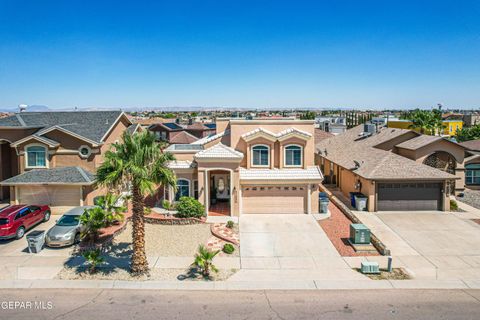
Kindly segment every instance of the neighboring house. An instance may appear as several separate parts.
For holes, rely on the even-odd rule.
[[[166,190],[165,197],[171,201],[177,200],[182,196],[193,196],[205,205],[207,215],[225,214],[235,216],[242,214],[285,213],[318,213],[318,187],[323,178],[319,169],[314,163],[314,120],[247,120],[219,119],[216,124],[217,133],[203,138],[189,145],[173,144],[166,149],[174,154],[177,160],[169,165],[176,172],[178,190],[175,195],[171,190]]]
[[[347,129],[346,118],[344,117],[326,117],[322,116],[315,119],[316,127],[326,132],[328,132],[334,134],[334,135],[342,133],[346,131]]]
[[[466,141],[459,144],[466,148],[465,163],[465,187],[469,189],[480,190],[480,139],[475,140]]]
[[[463,191],[464,159],[465,151],[463,147],[442,137],[422,135],[412,130],[389,128],[381,128],[377,131],[375,126],[366,124],[355,127],[340,135],[320,141],[316,146],[317,154],[316,160],[325,176],[325,183],[337,186],[345,196],[349,197],[351,192],[360,192],[368,197],[368,211],[403,210],[449,210],[449,195],[455,191],[459,192]]]
[[[179,133],[184,131],[184,128],[178,124],[174,122],[167,122],[165,123],[159,123],[153,124],[148,127],[148,130],[152,131],[156,136],[158,140],[169,142],[172,139]]]
[[[216,124],[214,123],[203,123],[197,122],[187,125],[185,128],[186,131],[192,135],[198,138],[203,138],[212,135],[216,133]]]
[[[442,123],[444,127],[444,129],[442,133],[442,135],[449,136],[455,136],[457,131],[463,128],[463,121],[461,120],[443,120]],[[412,129],[411,127],[413,123],[412,121],[408,120],[389,120],[387,124],[388,128],[410,129],[417,131],[420,131],[420,129]]]
[[[44,204],[52,206],[54,211],[60,212],[65,207],[93,204],[93,200],[101,191],[93,187],[95,171],[102,162],[103,155],[108,149],[112,143],[118,141],[125,130],[129,130],[133,133],[140,129],[138,125],[133,125],[122,111],[90,111],[88,112],[23,112],[0,120],[0,152],[1,160],[0,181],[1,191],[0,195],[2,200],[9,199],[11,203]]]

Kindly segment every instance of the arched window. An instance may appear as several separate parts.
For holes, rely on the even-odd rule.
[[[252,166],[269,166],[270,164],[270,149],[268,146],[264,145],[257,145],[252,147]]]
[[[175,201],[177,201],[182,197],[189,197],[190,195],[190,181],[186,179],[178,179],[177,182],[177,192],[175,196]]]
[[[290,145],[285,147],[284,162],[284,166],[289,167],[295,167],[302,166],[303,154],[302,149],[304,149],[300,146],[296,145]]]
[[[41,146],[31,146],[26,148],[27,160],[26,158],[28,168],[42,167],[46,167],[47,165],[46,158],[47,150],[45,147]]]

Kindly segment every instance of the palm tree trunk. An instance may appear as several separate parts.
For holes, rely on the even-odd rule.
[[[142,194],[140,192],[138,186],[134,185],[132,187],[132,218],[133,228],[132,232],[133,252],[131,260],[131,272],[136,275],[140,275],[147,274],[149,269],[145,251],[145,233],[144,210],[144,206]]]

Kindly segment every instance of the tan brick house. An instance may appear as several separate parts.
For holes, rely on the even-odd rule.
[[[285,119],[277,120],[259,120],[217,119],[216,133],[187,145],[171,145],[166,149],[174,154],[177,160],[169,165],[177,175],[178,192],[174,194],[171,190],[166,190],[166,197],[172,201],[182,196],[193,196],[206,206],[206,215],[213,215],[218,213],[235,216],[244,214],[288,213],[308,214],[318,212],[318,186],[323,178],[319,169],[314,163],[314,121]]]
[[[54,212],[73,206],[93,204],[94,197],[100,194],[101,190],[93,189],[94,175],[97,168],[102,162],[103,155],[114,141],[118,141],[125,130],[137,131],[138,126],[132,124],[124,113],[120,111],[91,111],[87,112],[23,112],[0,120],[0,157],[1,161],[0,180],[1,191],[0,196],[2,200],[10,199],[10,203],[47,204],[53,207]]]

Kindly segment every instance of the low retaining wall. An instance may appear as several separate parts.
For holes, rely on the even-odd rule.
[[[205,219],[193,218],[184,218],[170,217],[152,216],[148,215],[144,217],[145,223],[155,224],[166,225],[188,225],[205,223]]]
[[[327,194],[331,202],[337,206],[345,215],[348,219],[354,223],[362,223],[362,221],[356,216],[353,213],[345,204],[334,195],[324,186],[320,184],[320,189]],[[386,256],[390,255],[390,251],[382,241],[371,232],[371,242],[373,246],[377,249],[380,254]]]

